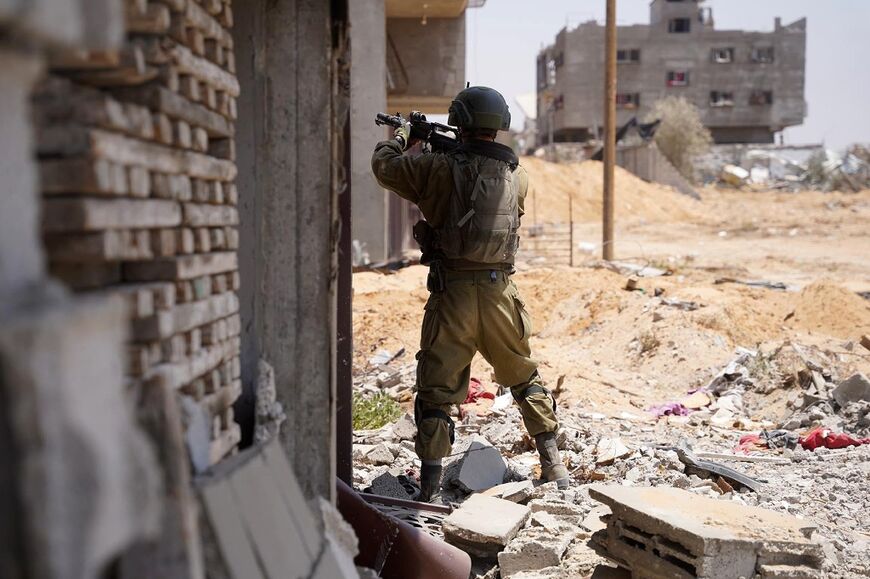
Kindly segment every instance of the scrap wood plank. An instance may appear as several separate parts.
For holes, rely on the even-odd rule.
[[[137,229],[179,226],[182,221],[182,211],[180,205],[173,201],[153,199],[143,200],[121,199],[73,198],[46,198],[43,202],[43,232],[50,233],[81,232],[122,229]]]
[[[165,146],[136,139],[99,129],[92,129],[75,125],[46,127],[41,133],[38,144],[38,152],[42,155],[82,156],[86,155],[125,165],[140,166],[152,171],[174,174],[185,174],[191,177],[224,181],[232,181],[238,172],[234,163],[191,151],[182,151]]]

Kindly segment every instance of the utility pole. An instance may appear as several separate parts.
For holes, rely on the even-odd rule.
[[[616,0],[606,0],[605,84],[604,131],[604,142],[603,161],[604,165],[603,186],[603,259],[609,261],[613,260],[614,254],[614,171],[616,147],[616,87],[617,83],[616,74]]]

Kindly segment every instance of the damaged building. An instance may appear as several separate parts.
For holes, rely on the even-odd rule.
[[[350,555],[329,539],[324,521],[335,503],[337,475],[350,475],[351,318],[350,17],[347,2],[191,0],[29,0],[0,3],[0,116],[4,127],[0,141],[0,418],[2,577],[330,577],[355,576]]]
[[[644,118],[657,100],[669,96],[683,97],[697,106],[716,143],[772,143],[777,133],[788,127],[801,124],[806,115],[805,98],[806,18],[784,26],[778,17],[771,32],[720,30],[715,27],[712,9],[704,6],[703,0],[653,0],[650,6],[650,24],[617,27],[617,124],[621,126],[633,117]],[[543,49],[537,57],[538,144],[547,144],[551,131],[555,142],[581,142],[598,138],[603,124],[604,96],[601,87],[604,76],[604,26],[591,20],[572,29],[562,28],[553,44]]]

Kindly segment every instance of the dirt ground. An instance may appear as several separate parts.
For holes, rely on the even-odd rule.
[[[667,188],[644,182],[621,169],[617,175],[617,259],[671,270],[672,275],[639,279],[640,291],[625,291],[626,276],[599,267],[600,162],[555,165],[536,159],[525,159],[536,201],[527,204],[526,227],[538,211],[538,223],[567,221],[564,202],[573,186],[577,268],[533,262],[519,263],[515,278],[534,321],[532,349],[551,388],[560,383],[560,403],[610,414],[676,399],[704,383],[732,357],[736,347],[771,349],[789,340],[818,346],[838,360],[842,372],[870,370],[870,352],[856,345],[863,334],[870,334],[870,302],[856,294],[870,289],[870,193],[789,193],[702,189],[700,202]],[[413,363],[425,299],[425,267],[415,266],[391,275],[367,272],[354,275],[354,330],[356,370],[363,373],[375,351],[405,349],[404,362]],[[715,282],[722,277],[785,282],[786,291]],[[698,310],[686,311],[667,305],[653,295],[657,288],[663,297],[698,303]],[[473,364],[473,375],[486,383],[491,380],[491,370],[479,356]]]

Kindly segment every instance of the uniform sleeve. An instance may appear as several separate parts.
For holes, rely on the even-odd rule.
[[[518,215],[521,219],[525,214],[524,207],[525,200],[528,190],[528,175],[524,168],[520,166],[518,166],[515,173],[515,176],[519,183],[518,194]]]
[[[433,160],[437,155],[427,154],[413,156],[404,155],[401,147],[397,141],[391,140],[377,143],[371,160],[373,173],[379,184],[411,202],[417,204],[426,197],[427,186],[432,170]]]

